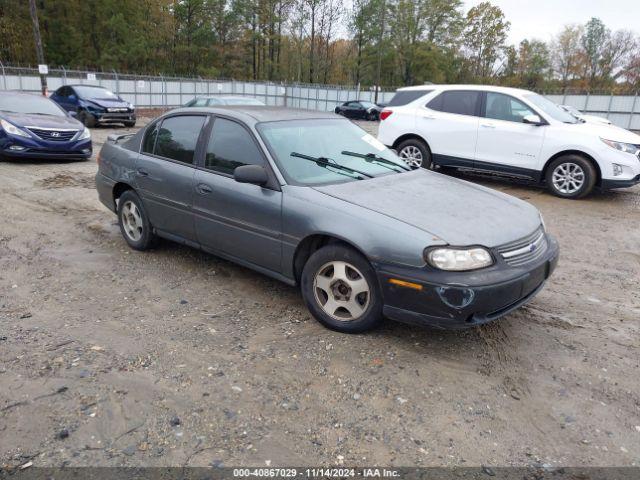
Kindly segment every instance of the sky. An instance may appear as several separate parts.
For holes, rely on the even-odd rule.
[[[517,44],[525,38],[549,41],[559,32],[564,25],[569,23],[584,24],[592,17],[598,17],[613,31],[620,29],[629,29],[640,33],[640,0],[490,0],[491,3],[501,8],[511,25],[508,43]],[[481,2],[483,0],[465,0],[465,11]]]

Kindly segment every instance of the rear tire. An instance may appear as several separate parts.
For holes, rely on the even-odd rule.
[[[156,244],[157,238],[154,233],[141,200],[134,190],[127,190],[119,197],[117,213],[118,215],[118,221],[122,235],[131,248],[142,251],[152,248]]]
[[[126,122],[125,121],[124,126],[128,128],[132,128],[135,127],[136,123],[135,121],[133,122]]]
[[[375,272],[366,258],[353,249],[341,244],[330,244],[314,252],[304,266],[301,278],[301,289],[304,301],[312,315],[327,328],[344,333],[360,333],[373,329],[381,323],[383,318],[383,304]]]
[[[398,155],[410,168],[422,168],[431,169],[432,165],[432,159],[431,152],[427,144],[421,140],[416,138],[411,138],[400,143],[397,148]]]
[[[597,172],[593,164],[585,158],[576,154],[568,154],[555,159],[548,167],[545,175],[546,187],[555,195],[562,198],[575,199],[583,198],[593,191],[597,178]]]

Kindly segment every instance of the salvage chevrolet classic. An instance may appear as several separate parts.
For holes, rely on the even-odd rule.
[[[394,153],[350,121],[333,114],[277,108],[247,106],[179,109],[163,115],[132,136],[110,138],[100,153],[96,180],[100,201],[117,214],[123,237],[134,250],[150,249],[158,236],[213,253],[292,285],[300,285],[305,302],[314,317],[328,327],[348,334],[372,329],[386,318],[449,329],[471,327],[496,319],[530,300],[542,287],[557,264],[558,244],[546,231],[539,212],[530,204],[505,194],[430,171],[409,169]]]

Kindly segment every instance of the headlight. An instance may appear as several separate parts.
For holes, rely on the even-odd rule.
[[[80,135],[77,140],[91,139],[91,134],[89,129],[88,128],[84,128],[84,129]]]
[[[101,113],[105,112],[105,110],[104,108],[89,104],[88,104],[86,108],[91,112]]]
[[[4,119],[0,119],[0,126],[8,133],[14,135],[28,138],[32,136],[28,134],[28,133],[5,120]]]
[[[630,153],[636,155],[640,152],[640,148],[633,144],[618,142],[601,138],[602,141],[609,146],[615,149],[626,153]]]
[[[491,255],[486,249],[479,247],[465,249],[449,248],[434,248],[426,252],[426,261],[432,266],[441,270],[454,271],[465,271],[478,269],[490,266],[494,263]]]

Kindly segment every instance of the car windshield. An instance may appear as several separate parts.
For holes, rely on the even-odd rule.
[[[66,116],[66,113],[52,101],[40,95],[0,95],[0,111],[15,113],[48,115],[57,116]]]
[[[259,132],[288,182],[299,185],[316,185],[358,180],[364,178],[403,172],[407,170],[406,164],[393,152],[372,136],[346,119],[311,119],[307,120],[278,121],[261,123],[257,127]],[[332,167],[329,163],[334,163],[346,168]]]
[[[228,105],[249,105],[262,106],[265,104],[264,103],[256,99],[252,98],[227,98],[222,100]]]
[[[560,122],[573,124],[580,123],[578,119],[558,106],[558,105],[538,94],[532,93],[525,95],[525,98],[533,104],[552,118]]]
[[[114,99],[118,98],[116,94],[106,89],[100,87],[88,86],[73,86],[74,89],[78,95],[82,98],[97,98]]]
[[[566,105],[562,106],[561,107],[561,108],[575,116],[579,115],[582,113],[579,111],[574,107]]]

